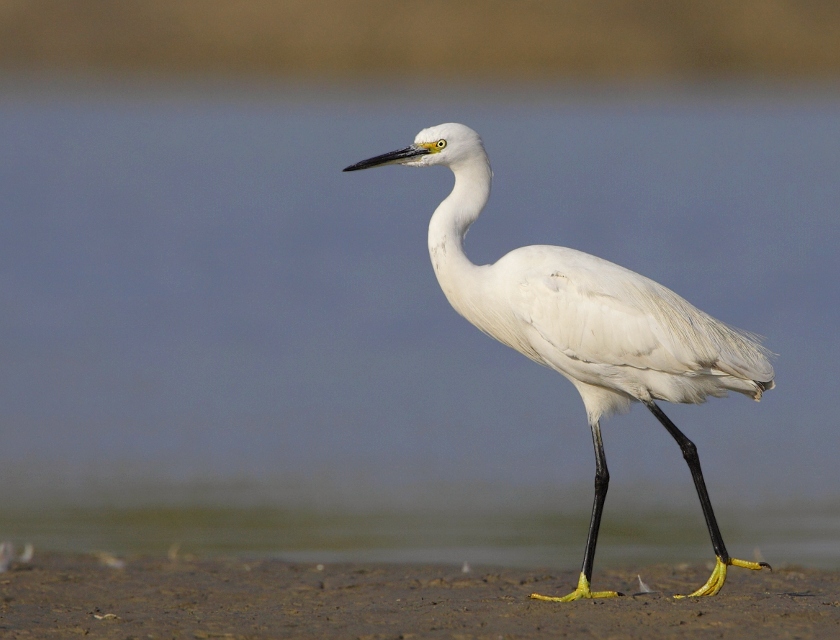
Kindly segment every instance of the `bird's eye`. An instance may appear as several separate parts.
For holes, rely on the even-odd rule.
[[[445,139],[441,139],[437,141],[436,146],[438,150],[441,150],[446,147],[447,143]]]

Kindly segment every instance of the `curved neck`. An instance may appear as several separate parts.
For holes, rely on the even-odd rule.
[[[464,315],[463,307],[459,304],[469,290],[473,274],[477,268],[467,257],[463,249],[463,240],[471,224],[477,219],[489,198],[492,175],[488,157],[484,153],[450,166],[456,178],[454,188],[447,198],[437,207],[430,221],[428,243],[431,260],[439,283],[449,301],[458,312]]]

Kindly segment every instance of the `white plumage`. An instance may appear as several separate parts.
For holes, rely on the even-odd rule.
[[[674,402],[700,403],[708,396],[724,396],[730,389],[759,399],[764,389],[772,388],[773,372],[767,352],[753,335],[737,330],[709,316],[660,284],[600,258],[571,249],[551,246],[530,246],[514,250],[492,265],[474,266],[463,252],[463,236],[479,215],[489,197],[492,172],[480,138],[474,131],[460,124],[446,124],[426,129],[416,136],[415,144],[446,140],[447,145],[440,153],[426,154],[406,164],[451,166],[457,180],[453,191],[436,209],[429,228],[429,249],[436,275],[450,303],[460,314],[490,336],[566,376],[578,387],[591,421],[625,408],[633,400],[659,399]]]
[[[428,241],[431,260],[441,288],[455,310],[488,335],[567,377],[577,388],[585,404],[595,444],[598,475],[602,480],[601,507],[608,479],[599,428],[600,418],[628,408],[633,401],[644,402],[679,442],[697,482],[703,483],[698,461],[689,460],[692,445],[654,404],[656,400],[684,403],[701,403],[709,396],[724,396],[731,390],[759,400],[765,390],[773,388],[773,368],[757,337],[714,319],[662,285],[613,263],[566,247],[530,246],[512,251],[493,264],[480,266],[471,263],[463,249],[464,236],[489,199],[492,175],[489,161],[478,133],[463,125],[450,123],[421,130],[412,146],[350,166],[345,171],[396,163],[412,166],[448,165],[456,177],[453,190],[436,209],[430,221]],[[697,486],[719,562],[732,565],[723,545],[704,487]],[[592,541],[584,561],[587,594],[595,546]],[[596,477],[596,504],[593,522],[595,540],[600,516],[598,481]]]

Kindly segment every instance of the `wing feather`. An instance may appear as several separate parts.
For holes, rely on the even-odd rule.
[[[527,266],[521,273],[515,295],[519,299],[511,307],[516,309],[521,321],[528,323],[541,337],[566,356],[587,363],[657,371],[674,375],[717,374],[764,382],[772,381],[773,370],[768,358],[769,352],[761,345],[757,336],[736,329],[711,317],[665,287],[643,276],[607,261],[574,250],[555,247],[527,247],[531,255],[514,258]]]

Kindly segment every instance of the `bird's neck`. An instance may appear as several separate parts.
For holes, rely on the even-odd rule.
[[[451,193],[436,209],[430,221],[428,241],[431,260],[439,283],[449,301],[458,312],[466,316],[468,311],[463,307],[475,289],[473,280],[479,268],[468,259],[463,248],[464,238],[470,226],[479,216],[489,197],[492,173],[486,154],[482,157],[476,157],[451,167],[455,177],[455,184]]]

